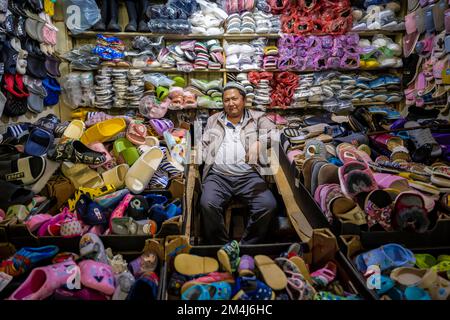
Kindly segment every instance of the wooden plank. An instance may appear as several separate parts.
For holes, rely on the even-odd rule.
[[[286,174],[281,166],[278,166],[278,170],[275,171],[274,178],[276,185],[286,207],[286,212],[294,228],[302,241],[303,242],[307,242],[311,239],[313,234],[313,230],[299,206],[297,204],[294,196],[293,191],[287,179]],[[279,163],[275,153],[272,151],[273,162]]]
[[[193,203],[192,204],[193,199],[195,186],[196,166],[192,164],[189,165],[188,175],[186,183],[186,213],[185,222],[186,220],[185,229],[185,233],[184,233],[190,240],[191,234],[192,215]]]

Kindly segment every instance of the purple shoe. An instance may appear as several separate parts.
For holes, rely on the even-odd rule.
[[[239,269],[238,267],[239,276],[244,277],[250,277],[254,276],[254,273],[255,265],[253,257],[252,257],[248,255],[243,255],[240,260]]]

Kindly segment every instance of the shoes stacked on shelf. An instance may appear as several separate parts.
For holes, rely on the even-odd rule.
[[[403,66],[402,55],[402,45],[396,43],[390,38],[384,35],[375,35],[372,40],[366,39],[359,39],[359,45],[361,57],[360,60],[360,65],[361,69],[397,68],[401,68]]]
[[[256,33],[259,34],[278,33],[280,30],[280,20],[279,16],[275,16],[269,13],[265,13],[261,11],[249,12],[251,11],[246,11],[239,14],[237,13],[230,14],[227,18],[225,23],[226,29],[226,34],[252,34]]]
[[[401,31],[405,30],[405,22],[401,20],[398,16],[401,10],[400,3],[392,1],[390,1],[384,4],[374,5],[370,5],[366,8],[352,7],[353,24],[352,31],[380,30],[387,31]]]
[[[450,37],[450,11],[448,1],[438,1],[433,4],[412,1],[408,9],[408,13],[406,17],[406,36],[403,38],[405,59],[405,74],[403,79],[403,83],[405,87],[406,105],[410,106],[425,107],[431,106],[444,107],[448,116],[449,111],[448,92],[450,84],[449,69]]]
[[[44,5],[40,1],[34,2],[25,2],[3,1],[1,11],[0,46],[1,50],[0,77],[2,83],[0,93],[0,114],[9,117],[16,117],[24,115],[29,111],[33,114],[38,114],[44,111],[44,107],[57,105],[59,101],[60,86],[56,79],[61,76],[59,68],[61,62],[55,53],[57,42],[57,29],[53,24],[51,18],[54,14],[53,5],[48,4]]]
[[[192,26],[191,30],[193,34],[198,34],[211,36],[224,34],[224,29],[222,26],[228,14],[215,3],[203,0],[196,1],[200,5],[200,10],[192,14],[189,20]]]

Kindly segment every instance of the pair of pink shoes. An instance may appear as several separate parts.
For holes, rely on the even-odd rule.
[[[9,298],[9,300],[42,300],[47,298],[54,294],[56,290],[64,286],[69,290],[80,290],[82,285],[87,288],[93,289],[106,295],[111,296],[115,291],[113,271],[109,265],[91,260],[84,260],[77,265],[73,260],[68,260],[63,262],[43,267],[33,269],[26,280]]]

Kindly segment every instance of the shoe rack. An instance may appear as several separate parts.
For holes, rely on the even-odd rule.
[[[280,38],[280,34],[227,34],[216,36],[210,36],[190,34],[185,35],[181,34],[164,34],[133,32],[107,32],[88,31],[75,35],[72,34],[66,29],[68,39],[71,48],[79,47],[85,44],[95,44],[97,34],[101,33],[107,36],[114,36],[124,41],[128,47],[134,37],[139,36],[154,37],[163,36],[166,44],[170,44],[192,39],[201,40],[218,39],[223,46],[225,41],[230,42],[246,42],[261,37],[268,38],[268,45],[276,45],[277,40]],[[147,72],[157,72],[164,73],[168,75],[183,75],[187,84],[193,78],[210,81],[222,78],[226,84],[228,73],[240,73],[237,71],[232,71],[225,68],[217,70],[197,70],[187,73],[179,71],[175,68],[171,69],[165,68],[142,68]],[[355,32],[361,37],[370,39],[375,35],[381,34],[392,38],[395,43],[402,44],[403,35],[404,31],[399,31],[369,30]],[[389,73],[398,75],[401,79],[402,73],[402,68],[391,68],[361,69],[350,70],[337,70],[348,73],[352,72],[365,71],[378,74]],[[278,112],[296,110],[295,113],[302,113],[301,109],[316,109],[321,106],[317,104],[309,104],[304,107],[293,107],[285,109],[275,107],[267,110],[275,110]],[[126,9],[123,3],[119,3],[119,23],[123,28],[128,22]],[[384,102],[372,102],[370,103],[353,103],[354,106],[386,105]],[[407,9],[407,2],[402,0],[402,11],[399,17],[404,17]],[[402,102],[388,104],[400,110],[404,108],[404,99]],[[302,71],[288,70],[301,75],[314,72],[306,70]],[[112,108],[110,111],[114,113],[124,109]],[[270,70],[270,72],[280,72],[283,70]],[[254,70],[257,71],[265,71],[263,70]]]

